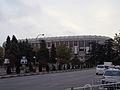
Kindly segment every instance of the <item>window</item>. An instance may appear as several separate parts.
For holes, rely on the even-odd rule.
[[[84,49],[79,49],[79,51],[84,51]]]
[[[77,41],[74,41],[74,46],[77,46]]]
[[[49,47],[51,47],[50,42],[48,42],[47,45]]]
[[[79,41],[79,47],[84,47],[84,41]]]
[[[105,76],[120,76],[120,71],[106,71],[105,74]]]
[[[72,46],[73,48],[73,42],[71,41],[69,43],[71,48]]]

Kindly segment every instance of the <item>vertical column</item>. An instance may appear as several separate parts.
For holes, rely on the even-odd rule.
[[[86,49],[85,51],[86,48],[85,39],[84,42],[84,54],[83,58],[84,56],[84,62],[85,60]]]

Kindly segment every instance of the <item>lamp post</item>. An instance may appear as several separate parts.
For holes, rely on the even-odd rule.
[[[33,57],[34,61],[34,62],[33,66],[34,64],[33,71],[34,72],[36,72],[36,67],[37,69],[36,64],[36,56]]]
[[[36,69],[37,61],[37,50],[36,48],[35,56],[33,57],[35,60],[35,69]],[[37,41],[39,37],[40,36],[44,36],[44,34],[38,34],[36,38],[36,47],[37,45]],[[36,71],[36,70],[35,70],[35,71]]]
[[[36,56],[33,57],[34,61],[34,66],[36,62]]]

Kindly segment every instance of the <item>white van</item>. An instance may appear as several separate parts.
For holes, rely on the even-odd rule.
[[[96,70],[96,75],[103,75],[105,71],[105,66],[103,65],[97,65]]]

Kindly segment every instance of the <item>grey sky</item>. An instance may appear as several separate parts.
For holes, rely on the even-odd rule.
[[[120,0],[0,0],[0,44],[1,44],[5,41],[7,36],[9,35],[10,37],[14,35],[18,38],[16,39],[32,38],[36,38],[38,34],[43,33],[44,33],[46,37],[48,36],[52,36],[71,35],[100,35],[112,37],[114,36],[114,33],[118,33],[120,28]]]

